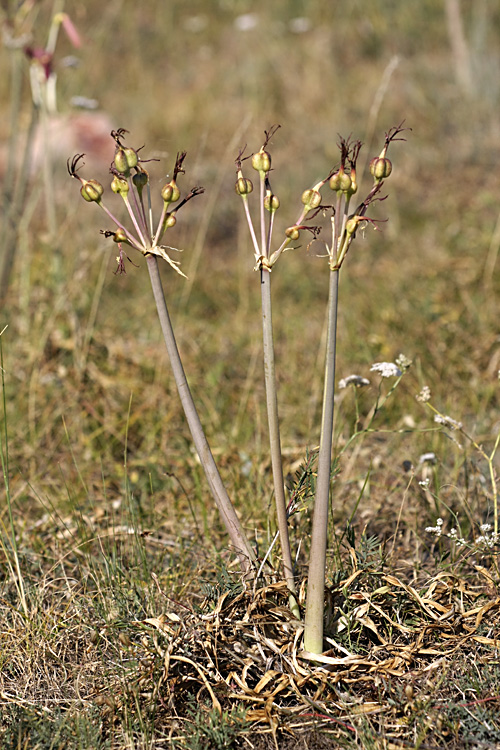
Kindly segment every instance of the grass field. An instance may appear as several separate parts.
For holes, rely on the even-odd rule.
[[[338,134],[363,140],[360,163],[379,153],[386,131],[404,121],[406,141],[391,145],[394,170],[386,184],[388,199],[371,207],[382,231],[360,234],[341,271],[337,379],[356,373],[371,380],[369,387],[337,389],[326,630],[331,640],[330,663],[317,668],[301,660],[280,575],[270,576],[259,591],[245,590],[192,445],[167,361],[144,259],[131,251],[127,275],[114,275],[116,248],[99,233],[110,222],[95,206],[84,203],[66,172],[66,159],[84,148],[56,154],[48,170],[34,160],[28,191],[15,218],[15,262],[1,316],[3,489],[0,510],[0,744],[2,748],[75,749],[162,748],[491,748],[500,746],[500,607],[496,499],[500,353],[499,298],[500,10],[493,0],[462,3],[462,39],[453,1],[423,0],[419,3],[229,0],[133,4],[120,1],[73,3],[64,6],[83,39],[76,51],[61,31],[54,57],[59,111],[65,114],[74,95],[96,98],[115,128],[125,127],[144,157],[159,156],[149,167],[153,191],[162,187],[179,151],[188,151],[182,189],[202,184],[207,192],[188,204],[167,240],[178,249],[187,281],[162,265],[164,285],[186,372],[223,479],[260,557],[276,533],[265,409],[258,276],[235,183],[234,161],[241,147],[257,150],[271,125],[282,125],[271,142],[273,188],[281,198],[277,233],[295,221],[302,192],[327,174],[338,160]],[[292,542],[303,604],[321,405],[328,267],[307,244],[285,255],[273,273],[275,340],[285,475],[301,500],[301,512],[292,517]],[[43,2],[2,4],[9,39],[31,33],[34,46],[45,46],[52,16],[63,5]],[[29,59],[12,43],[1,50],[2,69],[22,72],[16,129],[25,134],[30,120]],[[0,79],[1,139],[8,143],[14,73]],[[394,362],[401,353],[413,362],[398,384],[369,371],[374,362]],[[114,143],[109,137],[109,158],[96,163],[89,154],[85,175],[106,182]],[[427,404],[415,398],[426,385],[432,394]],[[4,201],[3,257],[6,251],[7,205]],[[64,66],[68,55],[78,55],[79,67]],[[429,404],[449,419],[437,423]],[[271,561],[280,570],[278,546]]]

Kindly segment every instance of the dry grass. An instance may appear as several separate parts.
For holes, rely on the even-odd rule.
[[[116,122],[165,157],[154,178],[159,186],[178,149],[188,149],[188,184],[204,184],[207,196],[186,211],[171,241],[184,249],[189,285],[165,271],[164,276],[186,370],[229,491],[262,555],[275,531],[263,408],[257,283],[233,182],[233,160],[241,144],[260,144],[263,129],[278,121],[283,127],[273,146],[273,187],[282,199],[283,227],[295,215],[299,193],[331,167],[338,132],[366,139],[366,157],[376,151],[381,133],[405,117],[413,133],[394,153],[389,199],[376,210],[389,221],[381,234],[369,232],[346,261],[340,290],[339,378],[355,371],[368,377],[370,364],[405,353],[414,363],[373,424],[375,432],[361,433],[377,395],[378,382],[358,394],[358,422],[352,390],[339,391],[336,432],[340,461],[334,486],[330,577],[332,662],[314,666],[300,652],[300,630],[290,623],[282,586],[272,577],[255,592],[242,589],[190,444],[163,349],[144,267],[115,277],[112,253],[97,232],[107,224],[74,193],[61,165],[54,167],[58,233],[50,237],[36,179],[22,224],[8,303],[2,313],[5,399],[2,439],[15,540],[5,502],[0,513],[0,737],[5,748],[41,748],[291,747],[488,748],[499,744],[498,551],[473,543],[494,513],[487,465],[462,436],[439,429],[414,395],[429,384],[435,406],[456,419],[488,451],[498,434],[498,174],[494,167],[500,152],[497,82],[490,70],[498,66],[498,9],[492,1],[464,11],[476,90],[474,102],[466,101],[456,80],[443,7],[430,0],[411,10],[405,5],[352,3],[325,18],[324,3],[309,2],[310,31],[294,34],[288,22],[304,12],[300,4],[254,2],[260,26],[245,33],[235,30],[234,17],[248,11],[246,4],[150,3],[145,11],[87,2],[73,18],[87,38],[79,70],[59,72],[60,106],[76,93],[99,97]],[[292,482],[318,437],[326,266],[303,248],[281,263],[273,282],[285,470]],[[292,540],[307,539],[310,520],[308,489],[315,476],[307,473],[302,496],[304,511],[293,518]],[[464,548],[424,532],[439,516],[468,540]],[[43,44],[48,9],[42,4],[36,32]],[[401,57],[384,89],[380,85],[394,55]],[[435,452],[436,464],[418,463],[421,453]],[[0,93],[6,111],[9,95],[3,80]],[[307,548],[297,556],[302,577]]]

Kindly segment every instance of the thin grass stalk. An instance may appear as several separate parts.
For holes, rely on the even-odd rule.
[[[333,436],[334,396],[339,275],[339,269],[330,270],[328,324],[322,421],[315,502],[311,538],[311,548],[305,618],[304,647],[306,651],[317,654],[323,652],[323,622],[328,522]]]
[[[3,349],[1,337],[5,330],[5,327],[0,333],[0,363],[2,394],[2,405],[4,418],[2,431],[0,433],[0,459],[6,496],[7,513],[9,521],[10,538],[10,544],[11,550],[8,550],[0,538],[0,546],[3,548],[9,570],[18,594],[25,617],[28,618],[28,608],[23,576],[20,565],[19,555],[12,509],[12,502],[10,488],[9,449],[5,379]],[[11,552],[13,559],[13,565],[8,553]],[[2,520],[2,525],[5,531],[5,527]]]
[[[205,435],[195,406],[180,357],[170,319],[159,272],[157,258],[152,255],[147,255],[147,264],[164,339],[178,391],[192,437],[213,496],[240,562],[242,569],[246,574],[250,574],[256,559],[253,551],[247,539],[232,503],[223,484]]]

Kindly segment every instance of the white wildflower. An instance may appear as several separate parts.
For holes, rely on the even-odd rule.
[[[371,366],[370,371],[378,372],[382,378],[392,377],[399,377],[404,373],[395,363],[389,362],[381,362],[379,363],[375,363]]]
[[[480,526],[480,530],[484,533],[485,533],[491,530],[491,524],[489,524],[485,523],[487,524],[483,524]]]
[[[428,490],[429,488],[430,482],[430,478],[426,478],[426,479],[419,481],[419,486],[423,488],[424,490]]]
[[[402,353],[400,353],[400,354],[396,359],[395,361],[397,366],[404,372],[409,369],[412,364],[412,360],[408,358]]]
[[[289,24],[289,28],[292,33],[299,34],[308,32],[312,26],[310,19],[306,17],[297,17],[290,20]]]
[[[443,523],[443,519],[439,518],[438,518],[436,522],[436,526],[434,527],[426,527],[425,530],[426,532],[434,534],[437,538],[441,536],[442,532]]]
[[[416,395],[416,400],[423,403],[428,402],[431,398],[431,393],[430,389],[427,385],[422,388],[422,389],[419,394]]]
[[[433,452],[427,452],[420,455],[419,460],[419,464],[428,463],[434,464],[437,462],[437,458],[435,453]]]
[[[453,430],[462,428],[462,423],[457,421],[450,417],[445,415],[436,414],[434,417],[434,422],[436,423],[445,425]]]
[[[345,389],[349,385],[353,385],[357,387],[367,386],[370,385],[370,381],[360,375],[352,374],[340,380],[338,384],[338,389]]]
[[[254,13],[248,13],[237,16],[234,21],[234,25],[237,30],[245,32],[253,29],[257,27],[259,22],[258,16]]]

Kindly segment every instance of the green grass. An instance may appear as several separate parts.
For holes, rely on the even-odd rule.
[[[193,714],[196,679],[184,683],[179,668],[165,672],[165,652],[171,639],[154,624],[161,614],[176,613],[188,633],[202,633],[190,618],[212,611],[218,594],[240,595],[232,557],[190,443],[161,340],[145,265],[114,277],[114,253],[99,234],[108,224],[82,200],[64,171],[66,152],[53,170],[58,232],[49,241],[42,199],[33,184],[30,222],[20,234],[8,301],[1,315],[5,400],[1,445],[9,467],[0,510],[0,732],[2,748],[90,748],[243,746],[273,747],[273,729],[280,747],[309,746],[374,747],[487,747],[499,742],[499,680],[496,605],[484,611],[474,632],[476,611],[498,598],[498,562],[491,550],[460,548],[424,532],[439,516],[471,542],[494,516],[487,463],[457,434],[459,445],[438,429],[415,395],[428,384],[435,407],[458,420],[488,453],[498,435],[498,301],[500,289],[494,232],[498,217],[498,89],[491,71],[498,57],[499,10],[492,1],[462,10],[478,94],[468,103],[457,85],[442,4],[428,0],[414,8],[388,2],[342,4],[325,13],[323,2],[252,3],[261,25],[247,32],[235,31],[234,18],[249,11],[247,3],[150,3],[142,10],[90,1],[72,17],[85,38],[79,69],[59,70],[58,94],[61,110],[75,93],[98,97],[103,107],[149,151],[166,153],[160,164],[151,163],[152,185],[161,186],[178,150],[188,150],[186,186],[204,184],[206,195],[189,207],[168,240],[185,250],[182,260],[190,283],[161,268],[185,366],[214,453],[249,534],[263,555],[275,531],[260,349],[259,288],[234,182],[237,147],[261,143],[263,130],[278,122],[283,126],[273,141],[273,188],[282,200],[276,231],[291,224],[303,191],[334,165],[338,133],[367,139],[365,157],[376,154],[384,132],[404,118],[413,133],[394,149],[388,200],[376,207],[377,218],[389,218],[381,233],[368,230],[348,255],[340,281],[337,377],[356,373],[372,379],[371,388],[357,392],[360,424],[373,407],[379,381],[368,372],[373,361],[393,361],[402,351],[414,364],[373,424],[378,431],[357,437],[343,452],[333,494],[330,586],[334,604],[331,637],[348,651],[371,659],[380,642],[366,617],[403,660],[394,673],[331,672],[329,711],[318,704],[293,713],[293,699],[284,693],[276,726],[232,687],[215,691],[228,720],[220,726],[205,689]],[[275,344],[285,473],[291,481],[319,437],[323,330],[327,289],[326,262],[304,248],[286,255],[273,274]],[[335,437],[341,452],[357,426],[353,392],[338,391]],[[399,626],[426,629],[424,649],[405,662],[402,655],[415,641],[371,606],[363,623],[359,608],[365,594]],[[391,575],[423,596],[436,579],[434,616],[455,611],[440,627],[406,590],[382,577]],[[303,512],[293,517],[292,544],[308,537],[311,501],[305,498]],[[385,71],[395,53],[401,56],[373,122],[370,114]],[[43,3],[34,29],[35,41],[44,45],[50,4]],[[1,80],[2,136],[7,135],[9,91]],[[306,14],[312,23],[307,33],[293,34],[288,21]],[[436,465],[418,465],[420,454],[435,451]],[[73,51],[62,36],[55,63]],[[195,246],[203,249],[190,273]],[[9,66],[9,51],[1,50],[2,65]],[[308,549],[297,556],[302,571]],[[190,31],[195,15],[202,30]],[[418,483],[429,476],[428,492]]]

